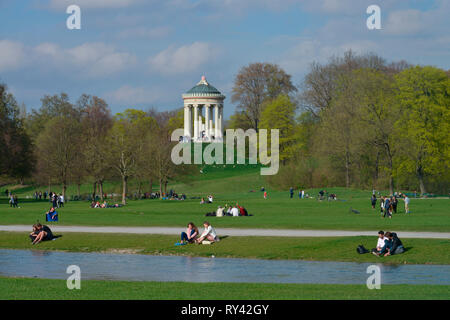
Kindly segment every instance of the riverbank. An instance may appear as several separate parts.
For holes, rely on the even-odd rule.
[[[365,254],[361,255],[356,252],[356,248],[360,243],[370,250],[376,243],[376,236],[342,237],[253,237],[224,237],[220,242],[210,245],[195,245],[173,246],[179,240],[177,236],[165,235],[119,234],[87,233],[66,233],[60,238],[54,241],[45,242],[32,246],[26,233],[12,232],[0,232],[0,249],[55,250],[73,252],[95,252],[164,255],[174,255],[207,257],[240,258],[274,259],[323,261],[362,262],[396,264],[438,264],[445,265],[450,264],[450,256],[446,254],[450,247],[450,240],[442,239],[412,239],[402,238],[407,251],[401,255],[385,257],[377,257],[371,254]]]

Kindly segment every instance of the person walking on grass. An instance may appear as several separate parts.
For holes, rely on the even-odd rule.
[[[384,213],[383,218],[386,218],[384,217],[389,216],[390,219],[392,217],[390,213],[390,209],[391,205],[390,202],[389,197],[385,197],[384,204]]]
[[[410,200],[408,196],[406,195],[404,195],[405,211],[406,214],[410,213],[409,212],[409,204]]]
[[[267,191],[264,191],[264,199],[267,199]]]
[[[290,189],[290,198],[293,198],[294,190],[292,186]]]
[[[375,209],[376,204],[377,200],[376,195],[374,194],[372,194],[371,199],[371,204],[373,209]]]

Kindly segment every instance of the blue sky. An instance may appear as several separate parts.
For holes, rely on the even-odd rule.
[[[7,84],[19,102],[25,103],[28,110],[39,107],[42,95],[66,92],[74,102],[83,92],[105,98],[115,114],[129,107],[146,110],[151,106],[163,111],[182,107],[181,94],[197,83],[204,74],[210,82],[227,96],[224,110],[226,119],[236,108],[230,101],[233,81],[240,68],[252,62],[266,62],[277,63],[292,75],[295,84],[300,84],[312,61],[325,62],[331,55],[339,55],[350,48],[359,53],[374,52],[391,61],[404,59],[413,64],[429,64],[450,70],[450,1],[446,0],[236,0],[38,0],[22,1],[0,0],[0,81]],[[67,30],[66,25],[66,7],[75,3],[81,7],[81,30]],[[366,26],[366,7],[375,3],[381,7],[381,30],[368,30]]]

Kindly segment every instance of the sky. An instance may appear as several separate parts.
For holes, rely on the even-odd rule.
[[[329,58],[351,49],[358,53],[373,52],[390,61],[405,60],[412,64],[431,65],[450,70],[450,0],[203,0],[0,0],[0,82],[5,83],[20,103],[24,103],[28,111],[41,107],[40,99],[46,94],[67,93],[74,103],[82,93],[99,96],[105,99],[115,114],[129,108],[147,110],[153,107],[160,111],[177,109],[183,106],[181,95],[192,87],[205,75],[208,81],[226,95],[224,115],[227,119],[236,110],[231,101],[231,92],[234,79],[240,68],[254,62],[276,63],[291,75],[295,85],[300,85],[312,62],[326,63]],[[81,29],[69,30],[65,24],[69,16],[65,9],[74,3],[81,8]],[[381,12],[381,29],[368,30],[366,21],[370,15],[366,12],[368,5],[379,5]]]

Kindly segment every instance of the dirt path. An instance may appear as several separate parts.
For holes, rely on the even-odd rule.
[[[370,231],[318,230],[301,230],[279,229],[263,229],[215,228],[218,235],[239,236],[268,236],[266,235],[281,237],[340,237],[363,236],[377,236],[378,230]],[[99,233],[114,233],[137,234],[155,234],[178,235],[185,229],[174,227],[123,227],[101,226],[50,226],[55,233],[74,232]],[[438,232],[417,232],[399,231],[398,234],[400,238],[423,238],[446,239],[450,239],[450,233]],[[31,226],[25,225],[0,225],[0,231],[25,232],[31,232]]]

